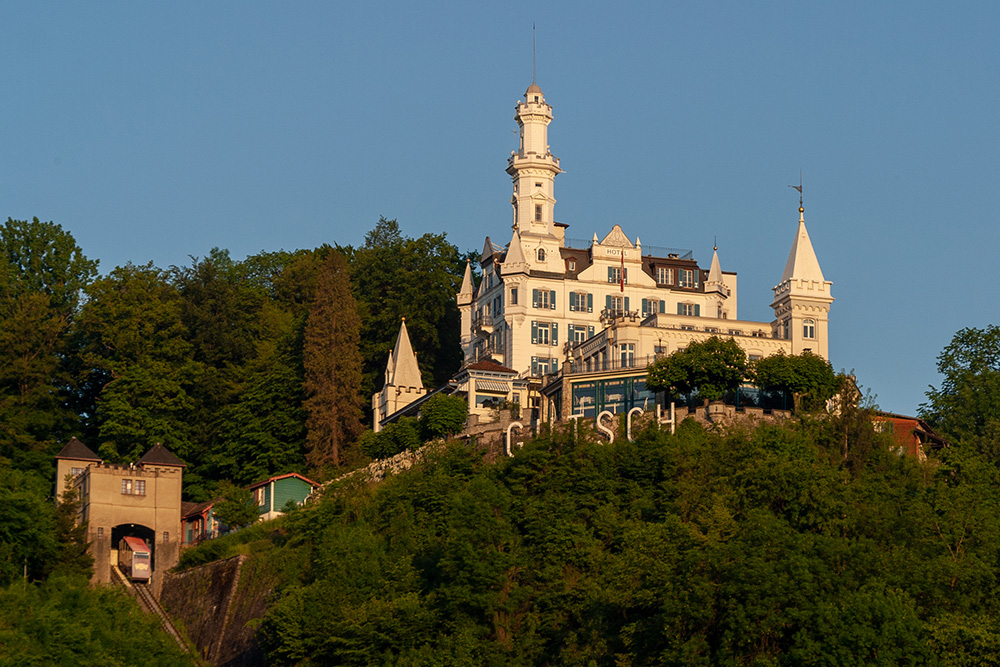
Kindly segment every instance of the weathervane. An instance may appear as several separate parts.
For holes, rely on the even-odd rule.
[[[789,185],[789,187],[795,189],[799,192],[800,196],[800,212],[804,212],[803,203],[803,199],[802,194],[803,190],[802,181],[802,174],[800,169],[800,181],[799,185]]]

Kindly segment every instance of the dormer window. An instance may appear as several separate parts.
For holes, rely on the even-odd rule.
[[[576,269],[576,260],[571,258],[571,259],[567,260],[567,267],[568,271],[575,271]]]
[[[539,248],[536,253],[537,259],[540,262],[544,262],[546,257],[546,254],[544,249],[543,248]]]
[[[539,96],[535,95],[534,98],[534,102],[537,103],[539,102]]]

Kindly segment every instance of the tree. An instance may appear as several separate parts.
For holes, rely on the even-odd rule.
[[[355,299],[351,294],[347,262],[340,252],[329,251],[317,279],[316,290],[306,325],[303,355],[304,362],[307,422],[306,450],[309,462],[316,466],[328,465],[339,466],[347,461],[348,447],[354,443],[362,430],[361,420],[363,400],[361,394],[360,320]]]
[[[447,242],[445,235],[425,234],[415,239],[403,236],[396,221],[381,218],[375,228],[368,233],[361,249],[347,249],[351,262],[353,292],[361,308],[362,322],[361,348],[363,368],[362,396],[369,397],[378,390],[387,359],[392,350],[400,318],[405,317],[411,342],[420,364],[425,384],[432,386],[443,384],[461,365],[459,313],[455,299],[465,268],[465,262],[455,246]]]
[[[244,527],[256,521],[259,516],[258,508],[254,500],[253,493],[249,490],[235,485],[230,482],[222,482],[219,487],[219,494],[220,498],[213,507],[213,513],[217,519],[232,528]]]
[[[193,348],[187,340],[187,331],[181,319],[181,297],[167,279],[167,274],[151,264],[140,266],[130,264],[116,269],[87,289],[90,299],[83,309],[79,319],[80,334],[84,341],[83,354],[90,375],[88,379],[90,428],[110,446],[101,448],[102,456],[134,461],[155,443],[160,442],[190,463],[199,461],[202,453],[192,450],[191,415],[196,406],[190,392],[202,374],[202,365],[193,360]]]
[[[937,358],[937,370],[944,377],[939,388],[931,386],[926,393],[928,401],[920,406],[920,415],[948,438],[987,455],[1000,464],[1000,388],[1000,326],[990,325],[985,328],[965,328],[956,333],[951,342]]]
[[[81,502],[77,490],[71,486],[64,490],[55,513],[55,534],[58,552],[54,567],[55,571],[70,574],[83,574],[89,579],[92,574],[94,560],[89,551],[89,544],[87,538],[87,522],[78,521]]]
[[[746,376],[748,368],[746,354],[733,339],[724,339],[714,336],[706,340],[693,342],[686,347],[654,362],[648,369],[646,384],[652,391],[664,391],[671,397],[678,397],[696,390],[701,397],[710,400],[718,400],[728,391],[736,389]]]
[[[70,343],[70,331],[80,303],[81,292],[96,275],[97,262],[86,258],[72,236],[53,222],[42,223],[36,217],[31,222],[8,219],[0,228],[0,426],[0,455],[11,459],[16,466],[26,469],[50,464],[51,449],[73,425],[74,416],[67,406],[73,379],[69,371],[77,359]]]
[[[420,408],[420,425],[424,440],[440,437],[446,437],[460,432],[465,426],[468,415],[468,402],[460,396],[450,396],[443,394],[436,394],[427,400]]]
[[[783,350],[778,353],[757,361],[754,367],[757,386],[766,391],[784,391],[792,395],[794,407],[797,413],[801,408],[807,410],[821,408],[838,390],[838,380],[830,363],[809,351],[799,355],[786,355]]]

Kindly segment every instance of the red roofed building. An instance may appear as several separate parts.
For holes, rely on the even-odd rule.
[[[935,433],[932,429],[924,420],[914,417],[884,412],[878,412],[873,418],[875,429],[880,432],[891,434],[902,453],[922,460],[926,459],[926,448],[937,449],[950,446],[948,442]]]

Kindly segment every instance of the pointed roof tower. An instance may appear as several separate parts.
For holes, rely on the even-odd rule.
[[[459,306],[471,304],[473,297],[473,277],[470,262],[467,260],[466,266],[461,287],[457,297],[458,304]]]
[[[722,275],[720,262],[718,257],[717,246],[713,247],[713,256],[707,280],[710,282],[722,283]]]
[[[824,277],[814,250],[804,222],[804,208],[800,203],[799,211],[800,215],[797,230],[780,283],[790,280],[799,280],[825,282]]]
[[[76,437],[72,437],[54,458],[59,459],[65,459],[79,461],[101,462],[101,458],[98,456]]]
[[[156,443],[137,463],[141,465],[153,465],[166,466],[185,467],[187,465],[160,443]]]
[[[421,376],[416,356],[412,348],[405,323],[405,318],[403,318],[397,338],[394,350],[387,363],[386,376],[386,383],[398,387],[423,387]]]
[[[506,255],[503,262],[504,275],[509,275],[526,272],[528,267],[520,237],[518,230],[514,230]]]

